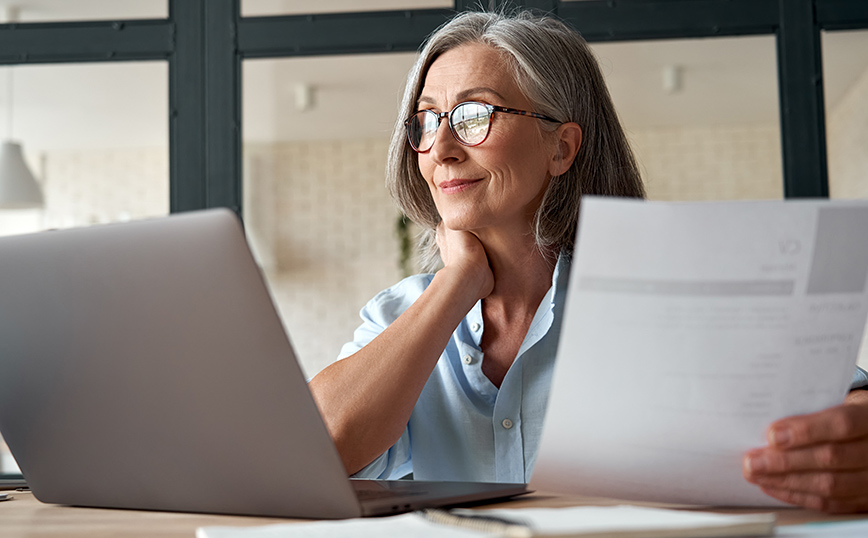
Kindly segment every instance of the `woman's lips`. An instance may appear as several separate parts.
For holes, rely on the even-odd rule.
[[[451,179],[453,180],[446,181],[439,184],[438,187],[443,193],[448,194],[457,193],[467,189],[481,181],[481,179]]]

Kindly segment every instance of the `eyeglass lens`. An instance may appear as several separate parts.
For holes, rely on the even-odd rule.
[[[486,106],[480,103],[469,102],[459,104],[449,115],[450,130],[461,143],[470,146],[480,144],[487,136],[490,124],[491,114]],[[424,152],[429,150],[433,145],[439,125],[438,115],[432,111],[427,110],[419,112],[413,116],[407,126],[410,142],[417,151]]]

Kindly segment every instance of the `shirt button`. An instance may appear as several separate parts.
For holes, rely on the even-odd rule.
[[[481,327],[479,323],[474,323],[471,325],[471,329],[474,333],[475,332],[479,331]]]
[[[507,418],[502,421],[502,426],[506,429],[511,429],[513,426],[513,422],[509,419]]]
[[[466,355],[462,358],[462,362],[466,365],[467,365],[471,364],[473,359],[472,358],[470,355]]]

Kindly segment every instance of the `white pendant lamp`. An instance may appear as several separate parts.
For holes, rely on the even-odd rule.
[[[12,140],[13,120],[13,67],[7,66],[7,136],[0,149],[0,209],[13,209],[40,208],[44,206],[44,197],[40,186],[24,160],[21,144]],[[13,8],[7,8],[7,21],[13,23],[18,11]]]
[[[5,140],[0,149],[0,209],[12,209],[39,208],[44,206],[44,197],[40,186],[24,161],[21,144],[10,140]]]

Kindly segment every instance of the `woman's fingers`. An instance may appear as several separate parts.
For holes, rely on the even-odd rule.
[[[810,446],[822,443],[838,442],[868,437],[868,394],[856,394],[843,404],[812,414],[789,417],[777,421],[770,426],[768,433],[768,441],[771,446],[782,449]]]
[[[803,492],[784,489],[778,489],[762,487],[762,491],[770,496],[787,503],[804,507],[813,510],[829,513],[850,513],[865,512],[868,508],[868,496],[862,495],[846,498],[830,498],[819,495]]]
[[[838,513],[868,511],[868,394],[864,391],[850,392],[844,404],[811,414],[785,418],[773,423],[768,430],[769,446],[752,450],[745,454],[743,461],[743,474],[747,480],[761,487],[764,492],[782,501],[812,509]]]
[[[494,279],[484,247],[475,235],[466,231],[449,229],[442,222],[437,229],[437,241],[445,268],[456,271],[459,277],[478,283],[479,298],[486,297],[493,291]]]
[[[745,472],[747,476],[763,474],[775,474],[793,472],[818,471],[834,471],[859,470],[868,467],[866,460],[868,453],[868,438],[863,438],[858,440],[834,443],[825,443],[809,447],[784,450],[773,448],[758,449],[748,452],[744,459]]]

